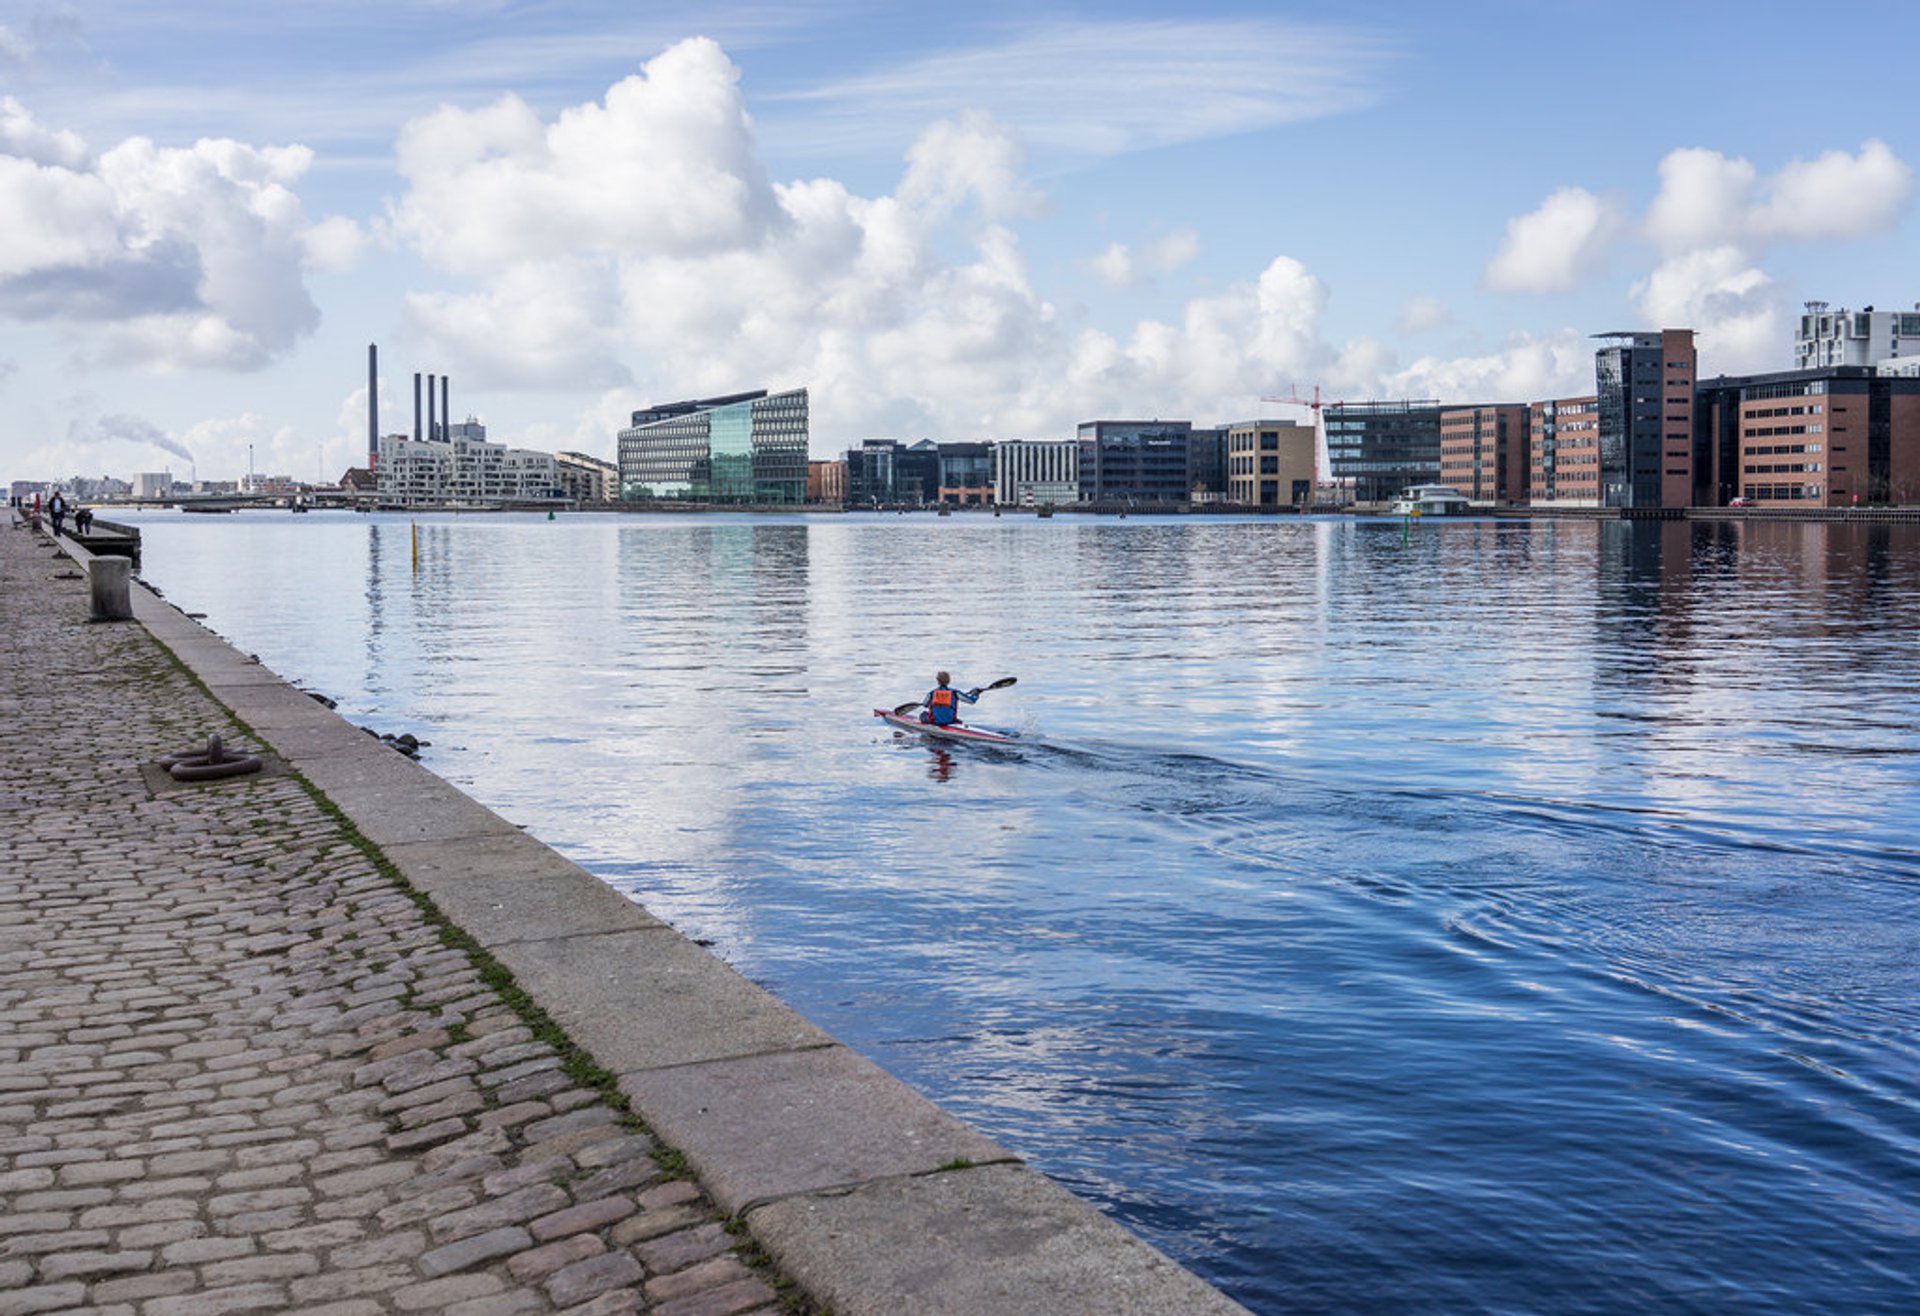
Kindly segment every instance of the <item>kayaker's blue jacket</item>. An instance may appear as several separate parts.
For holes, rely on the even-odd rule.
[[[977,703],[978,693],[957,690],[950,687],[937,687],[926,696],[924,703],[928,711],[927,720],[935,725],[951,725],[958,721],[958,701]]]

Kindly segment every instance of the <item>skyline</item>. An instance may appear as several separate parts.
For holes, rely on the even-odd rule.
[[[381,345],[381,432],[411,431],[411,372],[449,375],[455,415],[476,414],[496,442],[609,457],[628,412],[655,402],[757,388],[809,388],[816,458],[874,439],[1064,438],[1095,416],[1306,417],[1260,399],[1318,385],[1328,400],[1430,396],[1453,402],[1529,401],[1591,392],[1593,333],[1693,327],[1704,375],[1787,368],[1801,301],[1894,309],[1920,300],[1913,162],[1920,152],[1898,91],[1920,19],[1893,3],[1857,6],[1843,26],[1738,6],[1616,6],[1607,23],[1524,0],[1447,7],[1360,3],[1328,23],[1306,7],[1098,5],[914,15],[876,4],[615,7],[558,3],[344,3],[286,14],[232,3],[47,5],[0,4],[0,476],[42,480],[189,465],[207,480],[255,470],[331,480],[365,459],[365,345]]]

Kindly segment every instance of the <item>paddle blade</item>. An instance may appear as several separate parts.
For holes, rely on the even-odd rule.
[[[898,716],[904,716],[920,706],[921,701],[916,700],[905,703],[894,708],[893,713]]]
[[[987,686],[982,687],[983,690],[994,690],[1006,688],[1014,685],[1017,681],[1017,677],[1006,677],[995,681]]]

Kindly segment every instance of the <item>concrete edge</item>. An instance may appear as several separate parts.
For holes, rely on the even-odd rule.
[[[999,1316],[1166,1316],[1245,1311],[1195,1275],[829,1035],[592,875],[285,682],[135,579],[133,617],[275,753],[341,810],[413,886],[510,971],[527,995],[618,1080],[638,1116],[688,1160],[714,1202],[739,1217],[791,1278],[839,1315],[994,1311]],[[58,547],[79,559],[93,556],[63,536]]]

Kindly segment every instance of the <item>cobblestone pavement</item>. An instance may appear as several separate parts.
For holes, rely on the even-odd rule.
[[[0,527],[0,864],[0,1316],[68,1310],[147,1316],[296,1311],[336,1315],[656,1312],[657,1316],[765,1316],[805,1306],[747,1260],[696,1184],[613,1104],[562,1040],[516,1011],[507,993],[299,780],[285,774],[151,789],[140,766],[221,732],[230,744],[259,748],[137,623],[89,624],[86,582],[36,533]]]

